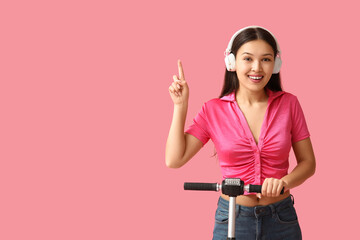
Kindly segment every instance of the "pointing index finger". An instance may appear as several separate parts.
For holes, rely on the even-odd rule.
[[[184,72],[182,66],[182,64],[180,60],[178,60],[178,64],[179,76],[180,80],[185,80],[185,77]]]

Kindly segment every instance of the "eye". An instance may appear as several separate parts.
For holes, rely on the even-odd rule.
[[[264,58],[263,61],[268,62],[273,61],[269,58]]]
[[[245,57],[244,60],[247,61],[251,61],[251,58],[249,57]]]

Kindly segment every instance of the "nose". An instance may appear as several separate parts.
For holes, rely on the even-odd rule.
[[[252,71],[257,72],[261,71],[262,69],[261,62],[256,60],[257,61],[253,61],[252,70]]]

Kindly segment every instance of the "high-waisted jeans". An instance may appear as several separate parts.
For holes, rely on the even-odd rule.
[[[237,240],[301,240],[302,238],[301,231],[294,205],[293,197],[292,195],[278,202],[265,206],[247,207],[236,204],[235,236]],[[213,240],[226,240],[228,232],[228,216],[229,202],[221,197],[220,196],[215,216],[215,223],[213,235]]]

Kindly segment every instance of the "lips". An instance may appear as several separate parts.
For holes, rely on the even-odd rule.
[[[264,76],[260,75],[248,75],[249,79],[253,82],[257,83],[261,81],[262,80]]]

